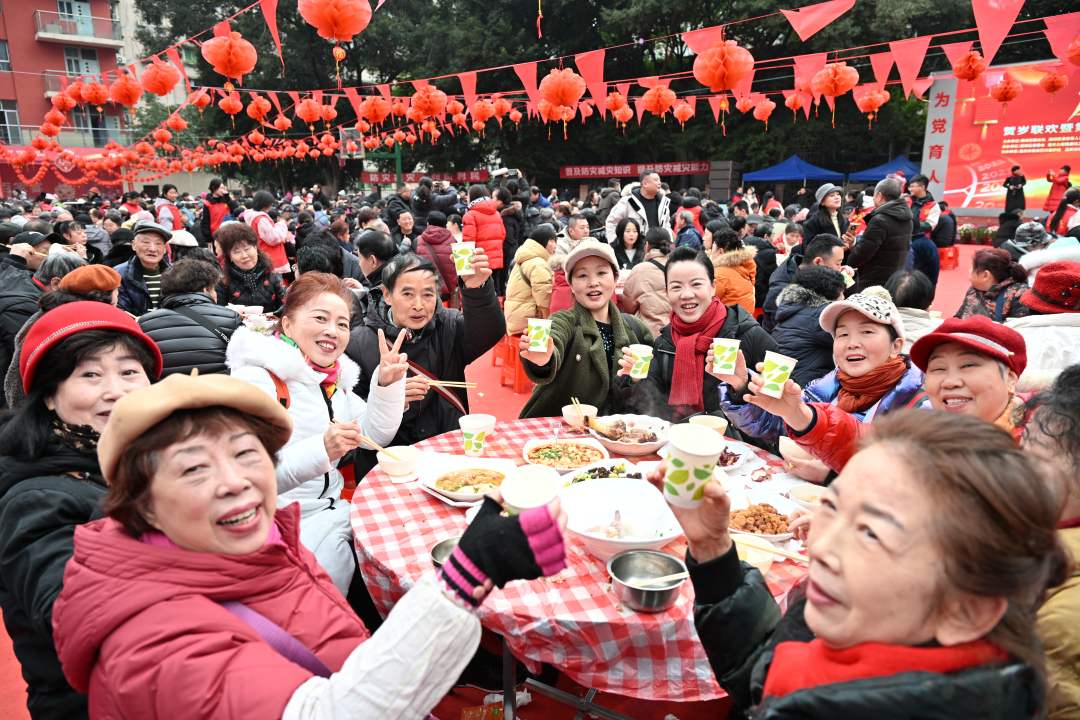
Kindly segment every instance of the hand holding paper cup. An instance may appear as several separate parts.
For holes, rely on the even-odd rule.
[[[702,502],[706,484],[711,481],[716,463],[725,446],[722,436],[710,428],[695,424],[676,424],[669,428],[668,435],[671,446],[662,487],[663,495],[670,505],[685,508],[695,508]]]
[[[762,371],[760,387],[761,393],[777,399],[781,398],[784,387],[791,375],[797,362],[794,358],[772,351],[766,351]]]
[[[547,318],[529,318],[527,330],[529,341],[529,352],[546,352],[548,345],[548,341],[551,335],[551,319]]]
[[[466,276],[473,275],[475,271],[472,263],[476,248],[474,242],[466,241],[462,242],[451,243],[451,252],[455,265],[455,269],[458,276]]]
[[[649,371],[653,355],[653,347],[641,344],[632,344],[627,347],[633,359],[633,364],[630,370],[629,377],[636,379],[642,379],[648,376]]]
[[[734,375],[736,371],[740,340],[732,338],[723,338],[717,337],[712,340],[713,360],[713,373],[719,375]]]

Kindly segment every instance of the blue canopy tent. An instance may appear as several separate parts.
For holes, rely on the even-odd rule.
[[[819,167],[809,163],[796,155],[792,155],[779,164],[759,170],[743,174],[743,182],[768,182],[801,181],[804,185],[810,181],[817,181],[843,183],[844,175],[838,172]]]
[[[908,179],[920,173],[920,166],[903,156],[899,156],[887,162],[880,165],[850,174],[848,179],[853,182],[876,182],[899,171]]]

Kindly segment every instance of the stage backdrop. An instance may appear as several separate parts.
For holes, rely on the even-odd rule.
[[[1049,188],[1045,173],[1067,164],[1073,168],[1073,183],[1080,181],[1080,68],[1071,65],[1068,87],[1054,95],[1047,94],[1038,83],[1049,67],[1062,71],[1061,63],[1052,61],[1038,64],[994,67],[973,82],[959,80],[950,74],[937,76],[928,94],[928,111],[922,164],[923,172],[931,179],[930,188],[935,198],[947,200],[955,210],[970,209],[990,215],[1004,208],[1005,194],[1002,184],[1012,165],[1020,165],[1027,179],[1026,192],[1027,210],[1041,210]],[[987,88],[999,81],[1006,70],[1024,86],[1020,97],[1004,106],[989,97]]]

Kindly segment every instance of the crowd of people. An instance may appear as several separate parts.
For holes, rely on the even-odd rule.
[[[362,483],[379,446],[410,445],[457,428],[470,403],[462,384],[468,366],[501,342],[515,349],[533,388],[521,417],[557,416],[573,397],[608,414],[631,411],[677,422],[702,413],[726,418],[730,436],[783,456],[792,474],[827,487],[821,509],[802,523],[811,569],[780,612],[759,572],[739,561],[728,525],[730,498],[712,482],[699,509],[673,509],[686,535],[698,635],[733,708],[781,717],[1073,717],[1080,709],[1076,577],[1069,554],[1080,550],[1080,226],[1058,233],[1061,218],[1022,222],[1002,241],[974,253],[968,292],[952,318],[933,311],[940,251],[956,242],[955,216],[929,193],[926,177],[888,176],[863,192],[829,184],[798,190],[791,205],[747,187],[720,201],[693,187],[676,192],[651,170],[624,187],[616,180],[582,198],[563,199],[513,176],[460,189],[428,178],[390,194],[234,192],[217,178],[197,200],[168,185],[151,202],[135,191],[109,202],[96,193],[79,203],[16,200],[0,204],[0,364],[5,372],[0,423],[0,606],[27,684],[32,718],[141,717],[423,718],[453,685],[480,644],[476,610],[493,587],[559,572],[566,564],[560,503],[508,517],[489,498],[442,569],[418,582],[383,620],[357,570],[343,468]],[[798,360],[779,398],[763,393],[759,373],[769,350]],[[713,339],[740,341],[734,372],[714,371]],[[523,332],[532,318],[551,318],[550,341],[538,351]],[[457,275],[450,245],[475,242],[471,274]],[[637,344],[654,351],[647,377],[631,377]],[[1076,204],[1080,190],[1067,188],[1059,202]]]

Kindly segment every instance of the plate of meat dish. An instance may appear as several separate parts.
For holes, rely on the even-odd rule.
[[[549,440],[537,439],[528,441],[523,448],[522,456],[526,463],[550,466],[561,472],[575,470],[608,458],[608,452],[600,443],[590,438]]]
[[[729,520],[730,532],[750,534],[772,542],[781,542],[792,539],[793,535],[789,530],[787,517],[779,511],[770,503],[763,502],[752,504],[742,509],[732,511]]]
[[[588,429],[590,434],[612,453],[624,456],[640,456],[654,454],[667,442],[667,432],[670,425],[668,421],[650,416],[625,414],[588,419]]]

